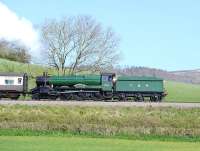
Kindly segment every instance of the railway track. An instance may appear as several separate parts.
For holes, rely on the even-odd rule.
[[[111,107],[167,107],[184,108],[200,108],[200,103],[172,103],[164,102],[160,103],[150,102],[110,102],[112,101],[104,102],[84,101],[52,101],[46,100],[40,101],[28,100],[30,101],[14,100],[1,100],[0,103],[0,105],[17,105],[15,104],[22,105],[27,105],[31,106],[38,105],[42,105],[55,106],[53,105],[62,106],[94,106]]]

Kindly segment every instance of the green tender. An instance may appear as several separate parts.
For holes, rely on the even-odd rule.
[[[116,83],[116,91],[125,92],[123,91],[134,92],[164,92],[163,79],[154,77],[146,77],[128,76],[120,76],[122,77],[118,77],[118,79]]]
[[[61,86],[69,86],[78,84],[91,85],[101,85],[101,76],[99,75],[77,75],[73,76],[53,76],[49,77],[49,83],[54,85]]]

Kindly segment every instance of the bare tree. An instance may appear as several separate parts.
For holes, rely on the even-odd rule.
[[[67,68],[70,75],[84,70],[96,71],[100,71],[103,69],[113,65],[118,61],[119,55],[118,48],[119,40],[113,31],[109,28],[105,30],[101,25],[101,24],[97,22],[92,18],[88,16],[80,16],[76,17],[70,18],[65,18],[60,21],[50,20],[43,26],[42,31],[43,35],[43,39],[46,45],[48,52],[48,56],[50,61],[50,65],[51,65],[64,74]]]
[[[17,57],[19,62],[26,63],[30,63],[31,59],[31,55],[29,54],[27,49],[24,47],[15,47],[16,52],[15,53],[16,58]]]
[[[4,58],[9,60],[16,61],[24,63],[29,63],[31,60],[31,56],[28,52],[28,49],[17,41],[10,42],[3,40],[1,40],[0,43],[0,58]]]
[[[43,25],[42,29],[42,33],[43,41],[45,44],[45,48],[47,49],[47,53],[49,60],[49,65],[54,67],[57,69],[58,73],[65,73],[66,68],[65,67],[67,59],[67,58],[72,50],[73,51],[75,47],[75,45],[73,42],[74,33],[73,30],[73,22],[71,18],[69,19],[64,19],[58,22],[59,21],[53,20],[49,20]]]

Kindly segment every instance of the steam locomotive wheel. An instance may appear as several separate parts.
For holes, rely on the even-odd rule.
[[[32,99],[35,100],[40,100],[40,97],[38,93],[34,93],[36,94],[32,94]]]
[[[104,92],[103,95],[104,99],[108,99],[106,100],[111,99],[112,99],[113,95],[113,93],[111,92]]]
[[[60,100],[66,101],[71,99],[73,97],[69,94],[63,94],[60,96]]]
[[[77,94],[73,94],[72,97],[72,99],[77,101],[81,101],[83,99]]]
[[[48,97],[50,100],[56,100],[57,98],[57,96],[52,95]]]
[[[100,101],[103,100],[103,96],[99,93],[94,93],[92,96],[92,100],[96,101]]]

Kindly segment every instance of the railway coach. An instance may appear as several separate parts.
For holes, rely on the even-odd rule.
[[[23,95],[25,96],[28,90],[28,78],[27,74],[23,73],[24,74],[12,73],[0,73],[0,99],[2,98],[6,98],[17,99],[21,96],[19,95]]]

